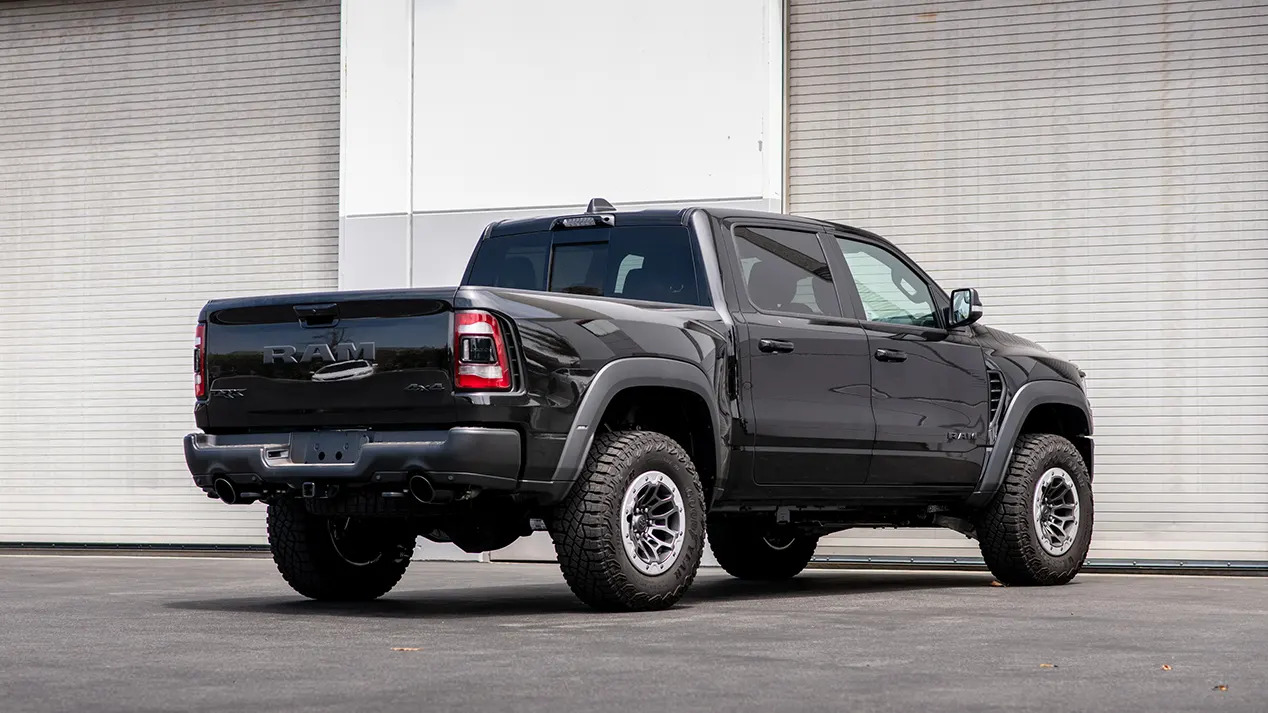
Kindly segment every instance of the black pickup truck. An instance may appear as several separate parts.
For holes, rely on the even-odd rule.
[[[484,231],[459,287],[288,295],[212,301],[199,315],[194,363],[197,426],[183,444],[195,485],[228,504],[268,503],[268,538],[280,572],[297,592],[316,599],[359,600],[383,596],[401,579],[419,535],[475,552],[499,549],[538,528],[550,531],[564,576],[579,598],[598,609],[654,609],[672,606],[692,583],[707,539],[724,570],[744,579],[792,578],[809,563],[820,536],[856,527],[947,527],[978,539],[986,562],[999,581],[1011,585],[1061,584],[1075,576],[1085,559],[1092,532],[1092,419],[1080,369],[1026,340],[980,325],[981,303],[974,289],[945,293],[911,260],[880,236],[844,225],[785,215],[706,208],[620,212],[598,198],[582,213],[493,223]]]

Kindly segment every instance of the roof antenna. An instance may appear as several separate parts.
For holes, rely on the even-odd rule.
[[[594,198],[590,200],[585,213],[615,213],[616,209],[610,202],[602,198]]]

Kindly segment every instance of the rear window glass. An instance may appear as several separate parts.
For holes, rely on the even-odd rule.
[[[688,230],[684,227],[619,226],[611,228],[567,230],[490,237],[481,242],[471,268],[468,284],[505,287],[684,304],[705,304],[698,267]]]

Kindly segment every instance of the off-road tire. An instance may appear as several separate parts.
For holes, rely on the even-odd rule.
[[[708,530],[710,547],[720,566],[730,575],[743,580],[774,581],[792,578],[804,570],[812,558],[819,538],[802,534],[773,534],[758,523],[737,518],[712,518]],[[776,548],[768,538],[776,543],[783,546]]]
[[[1067,583],[1080,571],[1089,549],[1093,526],[1093,501],[1090,476],[1081,455],[1072,443],[1064,437],[1050,434],[1025,434],[1018,439],[1004,480],[994,498],[981,514],[976,524],[980,548],[988,568],[1002,584],[1013,586],[1059,585]],[[1070,550],[1060,557],[1052,555],[1041,547],[1035,528],[1032,509],[1036,486],[1044,472],[1052,467],[1061,467],[1072,477],[1079,500],[1080,512],[1078,530]]]
[[[597,435],[577,480],[566,499],[553,511],[549,527],[564,578],[576,596],[592,608],[603,611],[634,611],[666,609],[678,601],[693,582],[702,555],[705,530],[705,511],[702,487],[694,464],[681,446],[666,435],[649,431],[618,431]],[[639,475],[655,469],[670,476],[682,497],[685,521],[682,548],[668,570],[654,576],[638,571],[631,561],[622,542],[621,509],[627,488]]]
[[[331,533],[331,521],[342,519],[310,514],[302,501],[287,499],[270,503],[267,513],[267,531],[273,558],[279,571],[290,586],[303,596],[322,601],[366,601],[376,599],[391,590],[400,579],[408,566],[415,546],[415,536],[403,527],[401,522],[388,519],[364,521],[358,523],[371,527],[368,546],[379,553],[373,558],[367,557],[362,564],[351,563],[337,548]]]

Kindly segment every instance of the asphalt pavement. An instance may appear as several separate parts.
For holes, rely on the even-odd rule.
[[[691,592],[675,609],[657,613],[596,615],[576,602],[553,565],[415,562],[398,588],[378,603],[332,606],[303,600],[288,589],[267,558],[0,556],[0,711],[25,711],[620,711],[658,713],[681,711],[1268,711],[1268,578],[1083,575],[1066,587],[1035,589],[998,588],[987,574],[818,570],[777,586],[738,582],[716,569],[703,570]]]

